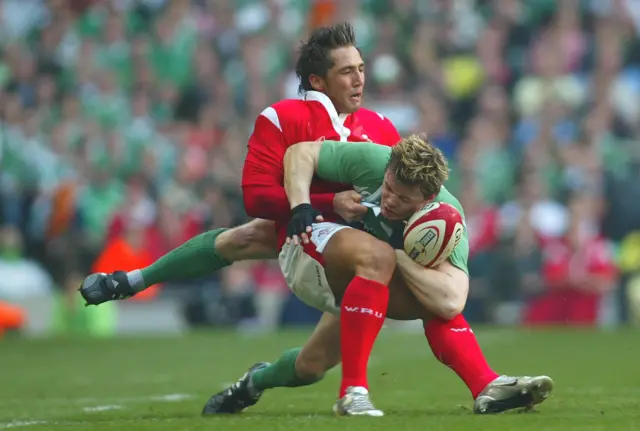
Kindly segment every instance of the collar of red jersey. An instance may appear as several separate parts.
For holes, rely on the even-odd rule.
[[[305,101],[316,101],[320,103],[325,109],[329,115],[332,120],[337,120],[341,123],[344,123],[345,119],[347,118],[348,114],[338,114],[338,113],[333,103],[327,95],[321,92],[310,90],[305,93],[304,98]]]

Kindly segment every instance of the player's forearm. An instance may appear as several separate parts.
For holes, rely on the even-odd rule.
[[[407,286],[425,309],[441,318],[448,320],[452,319],[461,313],[466,302],[466,294],[462,295],[457,288],[454,278],[448,274],[444,272],[432,269],[425,268],[414,262],[402,249],[396,252],[397,258],[397,267]]]
[[[284,186],[291,209],[301,204],[311,204],[310,190],[315,168],[317,157],[317,152],[315,152],[313,143],[306,142],[297,144],[289,148],[285,154],[284,161]]]

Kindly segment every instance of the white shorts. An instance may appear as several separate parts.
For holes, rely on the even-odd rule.
[[[322,254],[330,239],[339,231],[343,229],[350,229],[352,227],[329,222],[323,222],[314,224],[309,244],[300,245],[284,244],[278,259],[281,270],[290,289],[299,299],[308,305],[324,312],[329,312],[333,314],[339,314],[340,308],[326,278]]]

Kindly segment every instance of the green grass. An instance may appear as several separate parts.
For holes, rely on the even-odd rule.
[[[453,373],[434,359],[422,335],[384,331],[375,347],[370,369],[370,384],[374,401],[387,415],[383,418],[334,418],[331,413],[339,379],[339,370],[332,371],[322,382],[310,387],[295,389],[280,389],[267,392],[258,405],[240,415],[229,417],[203,418],[198,415],[207,398],[240,375],[256,360],[274,360],[282,350],[304,343],[307,331],[288,332],[273,336],[248,338],[236,334],[203,333],[171,338],[123,338],[107,340],[63,339],[7,339],[0,342],[0,429],[53,430],[239,430],[246,431],[343,429],[377,431],[398,427],[402,430],[447,431],[478,429],[489,430],[640,430],[640,334],[631,330],[612,332],[564,331],[535,332],[482,328],[475,330],[490,362],[497,371],[507,374],[548,374],[555,379],[556,389],[551,398],[530,414],[509,413],[495,416],[473,416],[469,392]],[[105,406],[119,406],[111,410],[91,411]]]

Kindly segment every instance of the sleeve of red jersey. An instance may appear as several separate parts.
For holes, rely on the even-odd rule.
[[[402,139],[399,133],[396,128],[393,124],[388,118],[378,114],[381,118],[382,127],[382,136],[384,141],[378,143],[390,146],[394,146]]]
[[[273,107],[269,107],[257,118],[253,132],[249,139],[247,156],[244,165],[242,178],[243,198],[245,210],[249,216],[277,221],[289,219],[290,207],[283,184],[284,171],[283,162],[285,152],[288,146],[277,114]],[[333,202],[335,194],[331,193],[311,194],[311,204],[324,214],[333,214]]]

